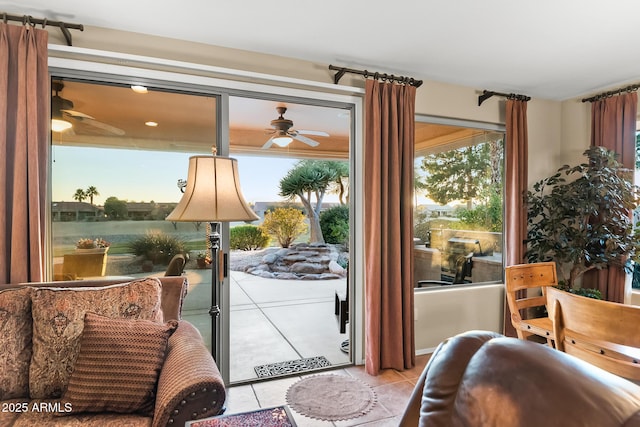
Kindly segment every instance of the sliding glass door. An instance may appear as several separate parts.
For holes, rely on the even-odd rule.
[[[348,266],[355,252],[351,244],[356,231],[354,224],[353,158],[351,154],[355,129],[352,98],[322,94],[283,89],[281,94],[260,92],[270,87],[246,84],[248,90],[226,89],[220,82],[178,74],[147,71],[144,85],[118,68],[111,76],[107,65],[98,73],[71,71],[52,66],[52,116],[51,159],[49,278],[53,280],[120,279],[167,275],[169,262],[176,253],[188,257],[183,273],[189,281],[189,291],[183,306],[183,318],[197,326],[209,346],[216,340],[218,352],[215,356],[227,383],[234,364],[245,354],[242,345],[259,346],[261,336],[255,339],[229,329],[244,324],[256,325],[241,298],[251,298],[254,305],[293,345],[293,353],[277,359],[261,361],[259,365],[304,360],[311,368],[341,365],[353,361],[348,339],[356,327],[351,322],[341,329],[333,307],[336,293],[346,295],[347,274],[355,274]],[[264,217],[278,208],[290,208],[302,216],[302,231],[291,240],[292,245],[319,243],[317,231],[322,230],[331,253],[310,259],[310,264],[325,264],[326,272],[294,273],[311,275],[296,290],[301,291],[295,301],[269,301],[277,292],[257,287],[258,295],[238,285],[237,276],[261,278],[257,275],[237,267],[259,251],[237,249],[237,227],[249,224],[224,224],[222,240],[225,253],[224,280],[220,288],[220,334],[213,333],[210,312],[213,291],[207,237],[207,224],[165,221],[182,196],[190,155],[208,155],[215,146],[220,154],[238,158],[241,183],[245,196],[261,219],[251,226],[263,228]],[[312,223],[301,198],[281,196],[280,180],[297,165],[307,162],[334,167],[336,175],[326,182],[324,198],[310,201],[317,218]],[[322,326],[322,331],[296,335],[284,327],[295,325]],[[268,231],[269,244],[262,249],[284,249],[277,232]],[[326,343],[325,349],[303,348],[309,340]],[[315,310],[323,320],[295,315]],[[257,379],[238,372],[234,382]],[[271,137],[291,137],[289,144]],[[327,210],[334,213],[329,219],[321,220]],[[278,277],[279,285],[294,283]],[[258,362],[248,367],[255,374]],[[273,315],[280,307],[284,317]]]

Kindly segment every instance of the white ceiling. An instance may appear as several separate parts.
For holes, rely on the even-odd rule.
[[[636,0],[548,0],[526,1],[500,0],[368,0],[279,0],[275,1],[253,0],[230,1],[200,0],[134,0],[89,1],[85,0],[14,0],[0,3],[0,11],[144,33],[308,60],[323,63],[390,73],[504,92],[515,92],[541,98],[561,100],[590,94],[640,80],[640,59],[638,55],[638,22],[640,3]]]

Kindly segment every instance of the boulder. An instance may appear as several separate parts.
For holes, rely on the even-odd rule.
[[[295,273],[307,274],[311,273],[312,274],[319,274],[324,272],[325,268],[323,265],[314,263],[304,262],[298,262],[291,265],[290,270]]]
[[[329,264],[328,268],[331,273],[344,277],[346,273],[346,269],[339,264],[334,260],[332,260]]]
[[[268,264],[272,264],[276,262],[279,258],[278,254],[276,253],[270,253],[262,257],[262,262]]]
[[[289,280],[297,280],[301,278],[297,275],[293,273],[285,272],[278,272],[280,273],[275,273],[274,277],[278,279]]]

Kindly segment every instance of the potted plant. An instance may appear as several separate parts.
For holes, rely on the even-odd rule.
[[[110,247],[110,243],[102,238],[91,239],[89,238],[80,238],[76,243],[76,252],[89,253],[106,253]]]
[[[532,191],[527,192],[528,228],[526,256],[529,262],[556,261],[560,287],[575,292],[579,283],[578,279],[590,270],[619,266],[630,272],[631,264],[640,254],[640,241],[634,233],[631,213],[638,205],[640,189],[632,183],[631,171],[623,167],[616,159],[616,154],[601,147],[592,147],[584,152],[588,162],[571,167],[567,165],[563,166],[554,174],[535,183]],[[577,291],[588,296],[597,297],[598,290]]]
[[[198,253],[196,260],[198,268],[202,269],[207,268],[207,266],[211,263],[211,259],[209,256],[208,251],[204,251]]]

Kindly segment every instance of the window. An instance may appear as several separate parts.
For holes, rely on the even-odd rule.
[[[173,223],[163,220],[182,196],[176,182],[186,176],[189,155],[209,153],[216,140],[216,97],[124,86],[55,78],[52,78],[52,118],[64,121],[71,127],[63,131],[52,131],[52,198],[51,207],[52,229],[52,267],[54,280],[91,278],[99,276],[133,276],[147,274],[151,271],[164,271],[171,256],[184,250],[205,249],[204,225],[187,223]],[[96,241],[105,240],[106,244],[96,246]],[[87,249],[94,249],[94,253],[88,253]]]
[[[503,262],[502,257],[503,235],[503,175],[504,131],[429,123],[418,121],[416,125],[414,196],[414,262],[416,287],[430,287],[446,285],[493,282],[502,280]]]

